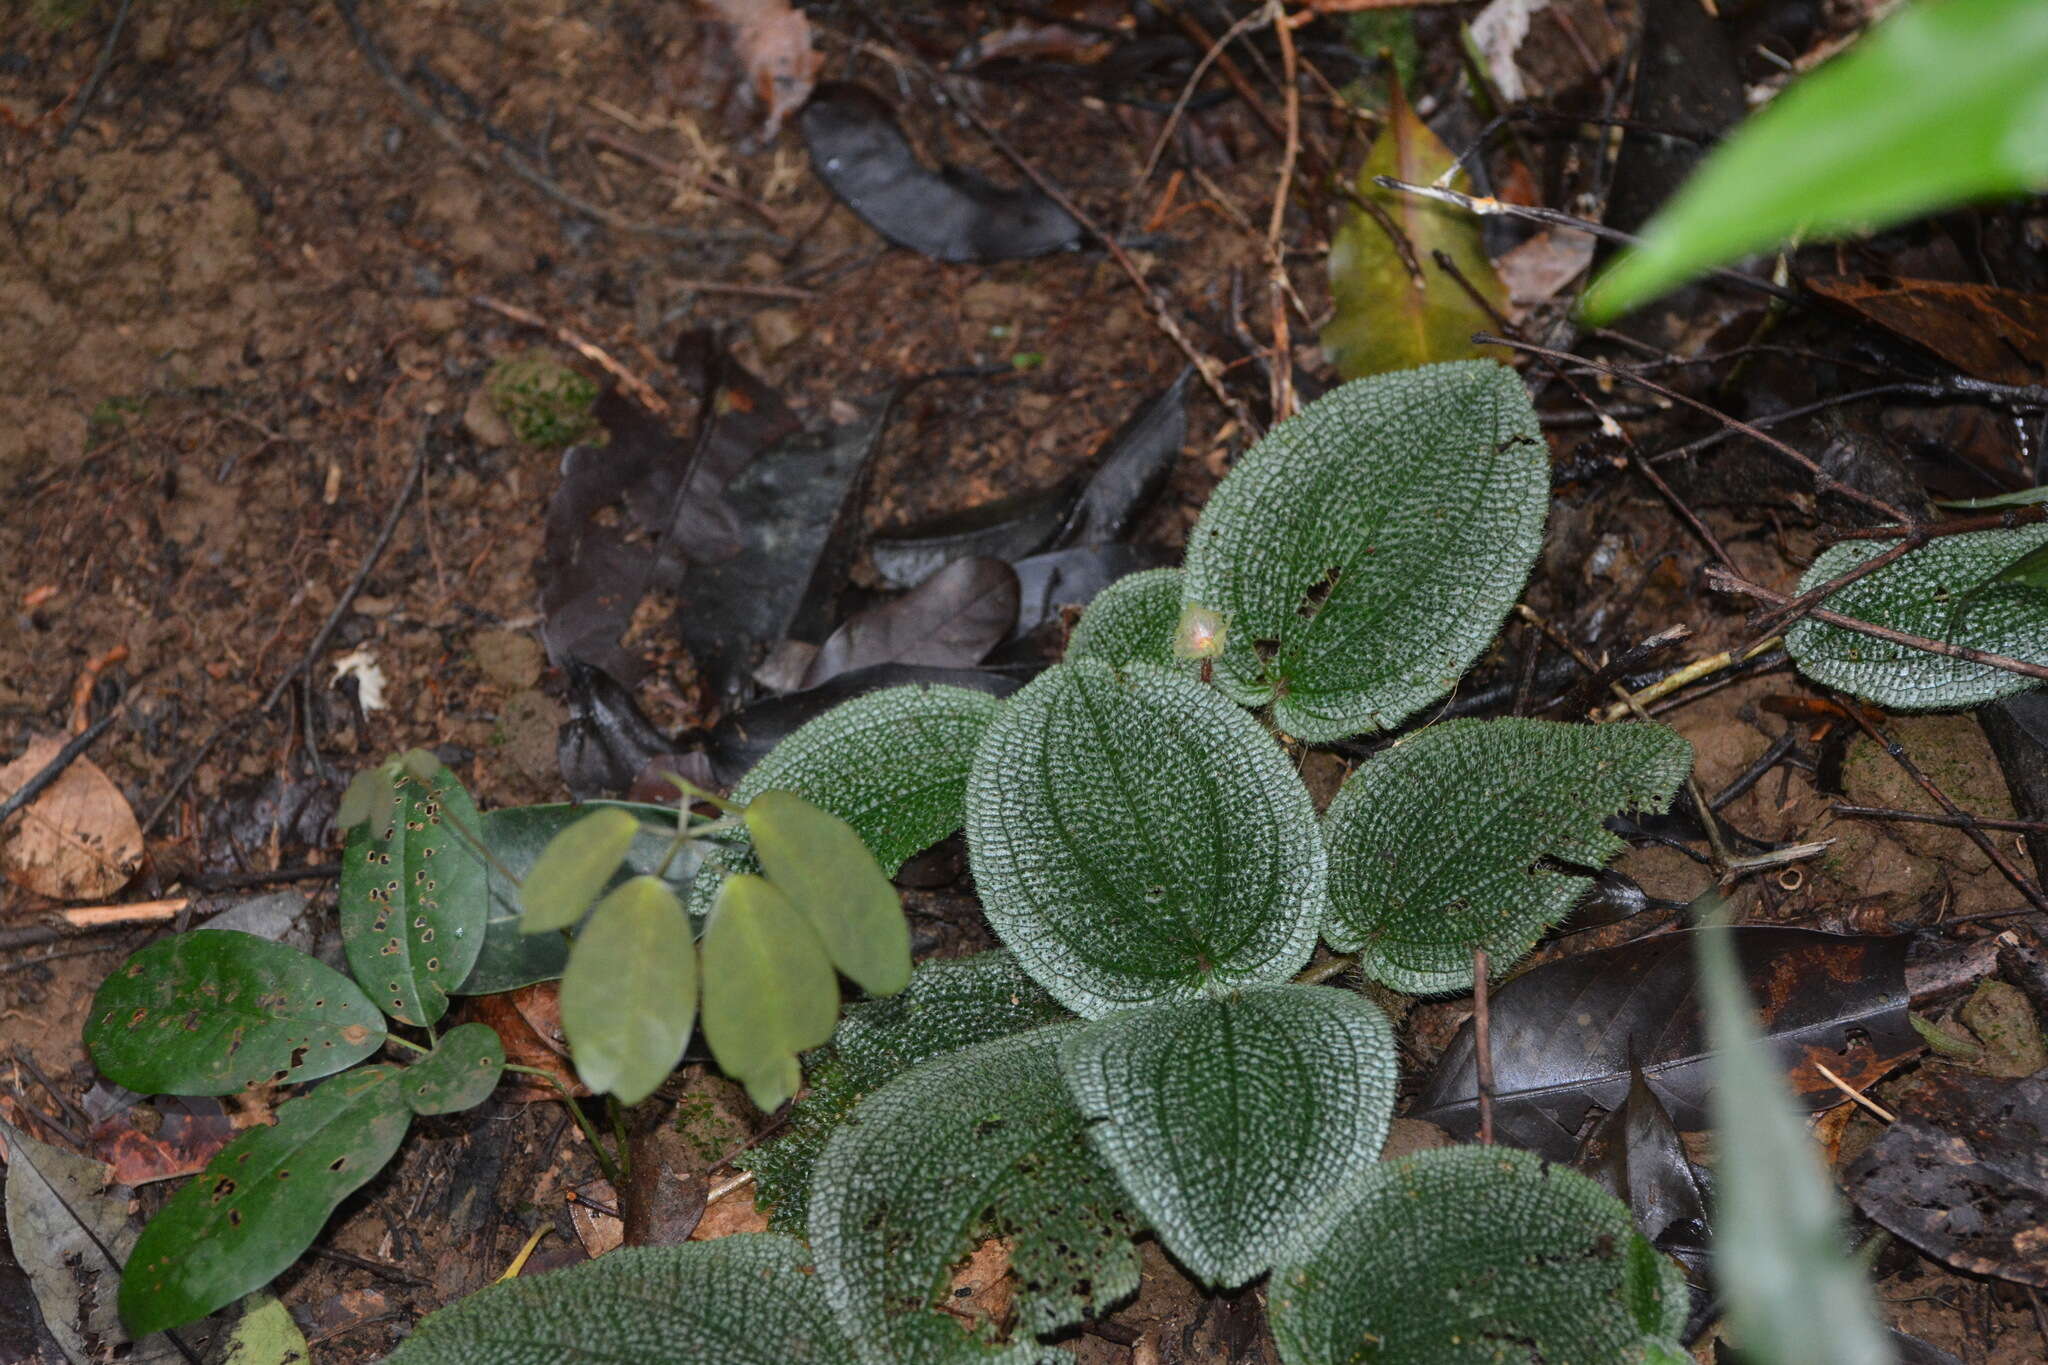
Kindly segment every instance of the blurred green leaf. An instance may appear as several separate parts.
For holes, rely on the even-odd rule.
[[[2039,0],[1922,0],[1877,27],[1841,56],[1798,81],[1730,136],[1646,229],[1642,244],[1622,257],[1587,293],[1583,312],[1593,322],[1609,321],[1704,270],[1799,235],[1825,237],[1867,231],[1970,199],[2027,192],[2048,183],[2048,7]]]
[[[1442,250],[1479,294],[1497,309],[1505,307],[1505,292],[1481,242],[1479,219],[1459,210],[1420,197],[1380,188],[1374,177],[1388,176],[1412,183],[1431,183],[1453,166],[1454,156],[1407,103],[1398,79],[1390,76],[1389,112],[1355,183],[1356,198],[1381,212],[1353,205],[1332,240],[1329,263],[1334,316],[1320,339],[1342,378],[1353,379],[1433,362],[1501,355],[1500,349],[1473,346],[1471,334],[1497,327],[1492,316],[1435,263],[1432,253]],[[1386,230],[1388,220],[1401,232],[1412,255]]]
[[[389,788],[391,777],[387,767],[379,766],[357,773],[351,780],[343,794],[336,817],[337,826],[344,834],[368,819],[374,811],[377,802]]]
[[[814,927],[835,967],[873,996],[886,996],[902,991],[910,976],[909,932],[900,897],[858,834],[847,823],[788,791],[765,791],[746,806],[745,821],[756,854],[769,880]]]
[[[645,1098],[676,1068],[687,1046],[696,1012],[698,989],[697,958],[691,923],[675,893],[658,878],[639,875],[603,897],[575,941],[560,987],[561,1020],[579,1076],[594,1090],[610,1092],[629,1105]]]
[[[220,1365],[301,1365],[311,1359],[310,1348],[290,1312],[275,1295],[266,1292],[249,1296],[226,1344],[226,1354]]]
[[[832,1034],[839,1011],[839,987],[828,955],[816,932],[781,891],[761,877],[745,874],[729,877],[721,888],[702,942],[704,1037],[721,1069],[744,1085],[754,1105],[772,1113],[801,1087],[801,1070],[796,1054],[824,1043]]]
[[[268,1282],[306,1251],[338,1203],[383,1169],[403,1139],[412,1118],[400,1090],[402,1068],[373,1065],[336,1077],[278,1108],[276,1125],[251,1129],[221,1151],[169,1201],[144,1230],[125,1266],[119,1300],[122,1319],[135,1335],[190,1323]]]
[[[2048,484],[2005,494],[1974,499],[1940,501],[1935,504],[1945,509],[1966,510],[1991,510],[2029,505],[2048,501]]]
[[[1716,1148],[1715,1274],[1745,1356],[1766,1365],[1886,1365],[1895,1355],[1876,1317],[1874,1297],[1866,1275],[1847,1251],[1842,1214],[1829,1177],[1774,1060],[1762,1044],[1725,923],[1697,934],[1707,1029],[1718,1053],[1710,1104]]]
[[[639,831],[639,820],[628,811],[614,806],[592,811],[551,838],[521,883],[520,895],[523,913],[519,929],[525,934],[564,929],[575,924],[604,891]]]
[[[422,1116],[459,1112],[481,1103],[494,1089],[506,1063],[501,1040],[494,1030],[481,1022],[466,1023],[440,1037],[431,1055],[404,1069],[399,1087],[412,1113]]]
[[[308,1081],[337,1072],[376,1052],[387,1034],[374,1003],[349,979],[299,950],[235,930],[196,930],[163,939],[140,950],[101,982],[83,1036],[96,1065],[109,1080],[144,1094],[225,1095],[255,1084]]]

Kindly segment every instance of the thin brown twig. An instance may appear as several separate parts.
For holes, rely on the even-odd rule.
[[[1494,1141],[1494,1078],[1491,1051],[1488,980],[1488,954],[1483,947],[1475,947],[1473,951],[1474,1003],[1473,1017],[1476,1079],[1479,1120],[1478,1142],[1482,1145],[1492,1145]]]
[[[1898,821],[1961,828],[1973,823],[1980,828],[2005,832],[2038,833],[2048,832],[2048,821],[1995,818],[1973,814],[1957,816],[1892,808],[1869,807],[1835,802],[1830,807],[1830,813],[1841,817]]]
[[[613,376],[644,407],[657,415],[670,415],[673,407],[646,381],[619,362],[603,349],[565,326],[553,323],[530,310],[483,295],[475,295],[469,300],[473,305],[495,312],[522,325],[545,331]]]
[[[1217,40],[1209,45],[1189,76],[1154,142],[1143,167],[1128,193],[1133,200],[1155,172],[1166,148],[1202,78],[1230,44],[1245,33],[1271,21],[1273,10],[1269,7],[1262,7],[1241,17]]]
[[[1286,273],[1281,243],[1300,143],[1300,104],[1297,54],[1291,27],[1286,23],[1278,0],[1270,0],[1269,10],[1280,19],[1275,25],[1282,55],[1286,132],[1282,161],[1265,240],[1269,276],[1273,362],[1269,374],[1272,414],[1277,424],[1295,413],[1291,337],[1287,316],[1288,296],[1292,289]]]

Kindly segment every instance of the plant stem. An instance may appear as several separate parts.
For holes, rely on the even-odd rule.
[[[623,1191],[625,1187],[625,1176],[619,1164],[606,1150],[597,1132],[575,1098],[557,1076],[546,1070],[521,1064],[507,1063],[503,1070],[537,1077],[545,1081],[555,1089],[590,1145],[602,1173],[615,1189]]]
[[[421,1045],[395,1033],[387,1033],[385,1042],[400,1045],[422,1055],[431,1055],[432,1049]]]

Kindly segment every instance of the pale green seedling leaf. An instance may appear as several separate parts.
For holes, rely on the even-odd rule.
[[[1727,139],[1646,229],[1641,245],[1622,257],[1586,296],[1585,312],[1593,322],[1608,321],[1702,271],[1800,234],[1810,238],[1865,232],[1971,199],[2022,193],[2048,185],[2048,7],[2035,0],[1921,0],[1870,32],[1843,55],[1795,82]]]
[[[1055,1332],[1119,1300],[1138,1286],[1139,1261],[1130,1239],[1142,1226],[1113,1176],[1085,1140],[1086,1121],[1066,1094],[1056,1057],[1079,1024],[1056,1024],[946,1054],[903,1074],[861,1102],[851,1122],[837,1129],[816,1166],[808,1229],[828,1301],[870,1365],[934,1365],[968,1360],[1035,1361],[1042,1358],[1030,1337]],[[1014,1336],[1006,1347],[938,1312],[953,1267],[985,1236],[1011,1237],[1011,1265],[1017,1281]]]
[[[274,1294],[263,1292],[247,1297],[226,1345],[226,1354],[220,1365],[303,1365],[311,1359],[310,1347],[289,1311]]]
[[[1128,575],[1103,590],[1089,603],[1069,639],[1065,660],[1094,659],[1113,666],[1142,661],[1192,674],[1198,670],[1197,660],[1177,658],[1174,651],[1175,636],[1182,614],[1182,578],[1179,569],[1163,568]]]
[[[398,1087],[413,1114],[425,1116],[457,1112],[474,1107],[490,1096],[504,1070],[505,1054],[501,1040],[494,1030],[480,1022],[466,1023],[439,1037],[431,1055],[405,1068]]]
[[[369,819],[388,790],[392,780],[388,768],[379,766],[357,773],[345,788],[336,816],[337,828],[345,833]]]
[[[119,1310],[130,1331],[139,1334],[190,1323],[266,1283],[296,1260],[312,1242],[336,1206],[385,1166],[403,1139],[412,1118],[401,1090],[402,1068],[372,1065],[334,1078],[278,1108],[276,1125],[251,1129],[222,1150],[166,1204],[138,1238],[121,1280]]]
[[[1218,1288],[1235,1288],[1267,1270],[1359,1175],[1377,1163],[1391,1117],[1397,1081],[1393,1033],[1378,1006],[1350,991],[1303,985],[1249,987],[1231,995],[1119,1012],[1090,1023],[1070,1036],[1061,1057],[1069,1091],[1089,1125],[1088,1136],[1167,1248],[1192,1274]]]
[[[401,1022],[423,1027],[433,1024],[447,1011],[449,996],[471,972],[483,943],[487,895],[483,862],[472,846],[480,826],[474,803],[453,773],[437,764],[426,781],[414,775],[424,751],[414,751],[389,780],[368,821],[350,830],[343,849],[340,893],[343,940],[352,974],[380,1009]]]
[[[640,821],[630,812],[617,806],[593,811],[553,836],[519,886],[522,907],[521,932],[526,934],[565,929],[577,923],[609,885],[640,830]]]
[[[698,962],[691,922],[674,892],[658,878],[641,875],[626,882],[600,900],[575,942],[559,991],[562,1026],[580,1077],[592,1090],[609,1092],[628,1105],[646,1098],[680,1063],[692,1030],[698,999]]]
[[[297,949],[234,930],[197,930],[171,936],[139,950],[104,980],[95,994],[83,1037],[97,1067],[109,1080],[143,1094],[224,1095],[255,1085],[308,1081],[334,1073],[374,1053],[387,1037],[382,1016],[368,997],[345,976]]]
[[[2048,593],[2021,583],[1999,583],[1999,576],[2048,544],[2048,524],[1940,537],[1829,596],[1820,605],[1832,613],[1911,634],[2048,666]],[[1798,622],[1786,633],[1786,647],[1801,672],[1818,683],[1848,691],[1878,705],[1897,710],[1960,709],[2016,693],[2038,684],[2022,675],[1988,665],[1931,653],[1808,618]],[[1882,542],[1845,541],[1824,550],[1800,581],[1801,592],[1826,582],[1887,548]]]
[[[845,1365],[853,1350],[833,1320],[802,1244],[779,1235],[741,1234],[704,1242],[619,1250],[582,1265],[495,1284],[426,1317],[386,1365],[620,1365],[624,1362],[700,1362],[704,1365]]]
[[[492,994],[559,977],[567,964],[568,942],[561,934],[521,934],[522,911],[518,887],[549,842],[562,830],[597,809],[615,809],[634,816],[641,827],[604,890],[610,890],[634,875],[659,875],[681,896],[689,891],[701,858],[696,845],[687,842],[670,858],[677,817],[676,807],[641,803],[592,803],[504,807],[481,816],[482,839],[493,860],[485,869],[489,896],[483,948],[458,993],[468,995]]]
[[[741,805],[770,790],[792,792],[853,826],[885,874],[893,875],[906,859],[960,828],[964,790],[975,747],[1002,702],[987,694],[957,687],[917,685],[886,689],[844,702],[798,729],[775,746],[737,785],[730,798]],[[707,914],[725,874],[761,871],[745,836],[733,835],[708,860],[689,901],[693,915]]]
[[[1155,665],[1135,663],[1120,671],[1094,659],[1051,668],[1010,699],[981,743],[968,792],[966,819],[972,869],[988,920],[1020,962],[1060,1002],[1087,1018],[1145,1001],[1189,999],[1213,987],[1286,979],[1306,961],[1326,907],[1325,861],[1311,800],[1283,751],[1255,720],[1209,687]]]
[[[1347,1207],[1321,1230],[1315,1250],[1275,1269],[1267,1291],[1271,1325],[1285,1365],[1321,1365],[1368,1360],[1393,1365],[1488,1365],[1541,1358],[1548,1365],[1634,1365],[1686,1356],[1676,1339],[1685,1321],[1688,1300],[1682,1273],[1639,1234],[1626,1207],[1587,1178],[1516,1148],[1464,1146],[1429,1150],[1379,1165],[1360,1181]]]
[[[1285,733],[1320,743],[1393,726],[1448,691],[1491,642],[1527,578],[1541,544],[1550,483],[1548,450],[1523,383],[1514,372],[1488,360],[1429,366],[1348,383],[1303,408],[1248,451],[1217,489],[1190,534],[1183,586],[1185,601],[1217,612],[1227,625],[1226,647],[1215,663],[1215,683],[1242,705],[1271,706],[1274,720]]]
[[[899,895],[857,833],[845,822],[791,792],[770,790],[749,800],[744,821],[766,876],[813,926],[835,967],[871,995],[887,996],[905,988],[911,968],[908,926]]]
[[[849,1005],[828,1047],[806,1059],[809,1087],[772,1141],[742,1154],[734,1164],[756,1175],[757,1201],[768,1208],[771,1228],[796,1234],[804,1231],[814,1164],[830,1136],[865,1096],[919,1063],[936,1056],[1072,1016],[1020,968],[1008,951],[994,950],[962,959],[934,961],[918,966],[901,995]]]
[[[1502,717],[1495,720],[1454,720],[1422,730],[1369,760],[1349,777],[1325,814],[1332,910],[1324,936],[1340,952],[1357,952],[1363,973],[1405,994],[1438,994],[1471,988],[1473,949],[1484,948],[1503,971],[1528,952],[1542,932],[1565,917],[1591,880],[1543,865],[1545,858],[1596,871],[1626,847],[1602,822],[1620,810],[1664,811],[1691,767],[1690,744],[1662,724],[1633,722],[1596,726]]]
[[[1870,1281],[1849,1253],[1841,1207],[1803,1118],[1787,1093],[1783,1075],[1763,1045],[1725,927],[1712,927],[1697,935],[1707,1031],[1717,1052],[1709,1107],[1716,1141],[1714,1271],[1744,1353],[1762,1361],[1822,1365],[1883,1365],[1896,1357],[1878,1321]]]
[[[720,891],[702,942],[704,1039],[723,1071],[744,1085],[755,1106],[771,1113],[796,1093],[802,1080],[798,1054],[829,1040],[838,1016],[840,990],[828,954],[813,928],[778,889],[757,875],[729,876]]]

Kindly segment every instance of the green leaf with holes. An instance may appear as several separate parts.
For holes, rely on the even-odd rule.
[[[768,1207],[771,1228],[801,1234],[807,1217],[812,1173],[827,1140],[866,1095],[921,1062],[964,1047],[1073,1017],[1018,966],[1012,955],[1000,950],[919,965],[902,994],[849,1006],[828,1047],[807,1060],[809,1087],[774,1140],[737,1157],[735,1164],[756,1176],[757,1202]]]
[[[1471,988],[1473,949],[1485,948],[1502,971],[1526,954],[1543,931],[1563,918],[1591,881],[1555,865],[1597,870],[1626,847],[1602,822],[1619,810],[1663,811],[1691,768],[1688,742],[1661,724],[1625,723],[1597,726],[1505,718],[1450,721],[1421,731],[1364,763],[1345,783],[1324,817],[1329,850],[1331,915],[1324,935],[1338,951],[1357,952],[1363,972],[1406,994],[1438,994]]]
[[[876,1365],[931,1365],[966,1360],[1035,1361],[1042,1357],[1030,1337],[1060,1330],[1121,1299],[1137,1287],[1140,1261],[1130,1239],[1143,1226],[1109,1170],[1085,1140],[1086,1121],[1067,1094],[1058,1065],[1059,1048],[1082,1026],[1063,1023],[942,1055],[901,1076],[865,1099],[827,1145],[814,1176],[808,1231],[826,1296],[866,1362]],[[1010,1237],[1011,1267],[1017,1282],[1014,1338],[1002,1344],[983,1331],[967,1336],[958,1321],[936,1311],[954,1265],[984,1237]]]
[[[812,927],[777,888],[760,877],[744,874],[728,878],[721,890],[702,942],[704,1039],[724,1072],[744,1085],[753,1103],[770,1113],[795,1094],[803,1081],[797,1055],[829,1040],[839,1013],[839,986],[825,948]]]
[[[528,934],[565,929],[577,923],[589,911],[612,880],[640,831],[640,821],[628,810],[616,806],[593,810],[550,838],[520,884],[521,933]]]
[[[2048,524],[1940,537],[1829,596],[1821,605],[1828,611],[1883,627],[2048,667],[2048,592],[2025,581],[2027,557],[2048,547]],[[2019,673],[1879,639],[1810,618],[1798,622],[1786,633],[1786,648],[1802,673],[1816,682],[1845,690],[1881,706],[1900,710],[1959,709],[2010,695],[2039,684]],[[1830,580],[1887,548],[1884,542],[1846,541],[1826,549],[1799,582],[1803,592]]]
[[[442,767],[425,783],[404,768],[389,773],[389,781],[367,822],[350,830],[344,847],[340,891],[342,932],[350,969],[380,1009],[401,1022],[423,1027],[436,1022],[447,1010],[450,994],[471,973],[484,939],[487,893],[483,862],[474,848],[481,827],[473,802],[453,773]]]
[[[471,1022],[441,1035],[431,1055],[405,1068],[398,1087],[412,1113],[423,1116],[460,1112],[481,1103],[491,1094],[503,1072],[506,1058],[498,1033],[483,1023]]]
[[[1218,1288],[1234,1288],[1263,1273],[1298,1240],[1300,1231],[1379,1158],[1392,1113],[1397,1081],[1394,1035],[1378,1007],[1354,992],[1324,987],[1284,985],[1247,988],[1226,996],[1118,1012],[1071,1033],[1061,1057],[1069,1091],[1088,1126],[1087,1135],[1168,1249],[1196,1276]]]
[[[574,822],[599,809],[621,810],[640,821],[636,836],[603,891],[612,889],[634,875],[660,875],[679,896],[688,892],[701,858],[695,845],[686,844],[669,859],[677,815],[675,807],[638,803],[593,802],[504,808],[481,816],[482,839],[496,863],[486,865],[485,876],[489,895],[482,950],[458,993],[468,995],[493,994],[561,976],[568,959],[568,941],[558,934],[522,934],[521,884],[549,842]]]
[[[83,1034],[99,1071],[117,1084],[145,1094],[224,1095],[252,1085],[306,1081],[332,1074],[374,1053],[387,1037],[383,1018],[369,998],[343,975],[297,949],[233,930],[197,930],[165,938],[138,951],[100,984]]]
[[[122,1276],[119,1300],[122,1319],[135,1336],[192,1322],[270,1281],[309,1247],[336,1206],[384,1167],[403,1140],[411,1120],[398,1066],[371,1066],[336,1077],[278,1108],[276,1125],[251,1129],[226,1147],[170,1200],[140,1235]]]
[[[1541,544],[1550,483],[1548,449],[1525,388],[1515,372],[1488,360],[1426,366],[1348,383],[1302,409],[1247,452],[1217,489],[1191,532],[1184,570],[1184,601],[1220,613],[1229,633],[1214,672],[1218,686],[1243,705],[1269,706],[1284,732],[1319,743],[1392,727],[1447,691],[1490,644],[1527,578]]]
[[[960,827],[964,789],[975,746],[1002,703],[987,694],[955,687],[919,685],[885,689],[838,705],[786,737],[739,782],[730,798],[741,805],[770,790],[792,792],[852,826],[885,874],[892,875],[908,857],[940,841]],[[747,838],[735,834],[707,860],[706,875],[699,877],[689,904],[694,915],[707,913],[726,874],[761,871]]]
[[[726,1365],[844,1365],[854,1351],[834,1322],[802,1244],[780,1235],[740,1234],[706,1242],[618,1250],[583,1265],[499,1283],[425,1317],[386,1365],[554,1365],[567,1361],[671,1361]]]
[[[1435,1149],[1376,1166],[1361,1180],[1348,1204],[1316,1233],[1311,1251],[1276,1268],[1267,1290],[1271,1325],[1286,1365],[1324,1365],[1369,1359],[1395,1365],[1485,1365],[1536,1358],[1562,1365],[1613,1365],[1689,1357],[1677,1344],[1688,1302],[1681,1271],[1637,1233],[1628,1208],[1585,1177],[1516,1148],[1466,1146]]]
[[[1198,670],[1198,660],[1177,658],[1173,647],[1182,612],[1182,574],[1178,569],[1164,568],[1128,575],[1103,590],[1087,607],[1069,639],[1065,660],[1094,659],[1115,666],[1142,661],[1194,675]]]
[[[673,891],[657,878],[642,875],[628,881],[601,899],[575,942],[560,988],[561,1021],[580,1077],[593,1091],[608,1091],[628,1105],[646,1098],[679,1064],[691,1033],[698,997],[697,955],[690,921]]]
[[[1311,800],[1285,754],[1257,722],[1210,687],[1155,665],[1135,663],[1120,671],[1093,659],[1051,668],[1008,701],[978,750],[966,802],[972,870],[989,920],[1022,965],[1059,1001],[1087,1018],[1151,1000],[1189,999],[1213,987],[1286,979],[1307,960],[1326,908],[1325,861]]]
[[[817,932],[836,968],[873,996],[887,996],[905,988],[911,968],[908,926],[899,895],[857,833],[846,822],[788,791],[765,791],[747,802],[744,820],[758,858],[769,880],[785,895]]]

